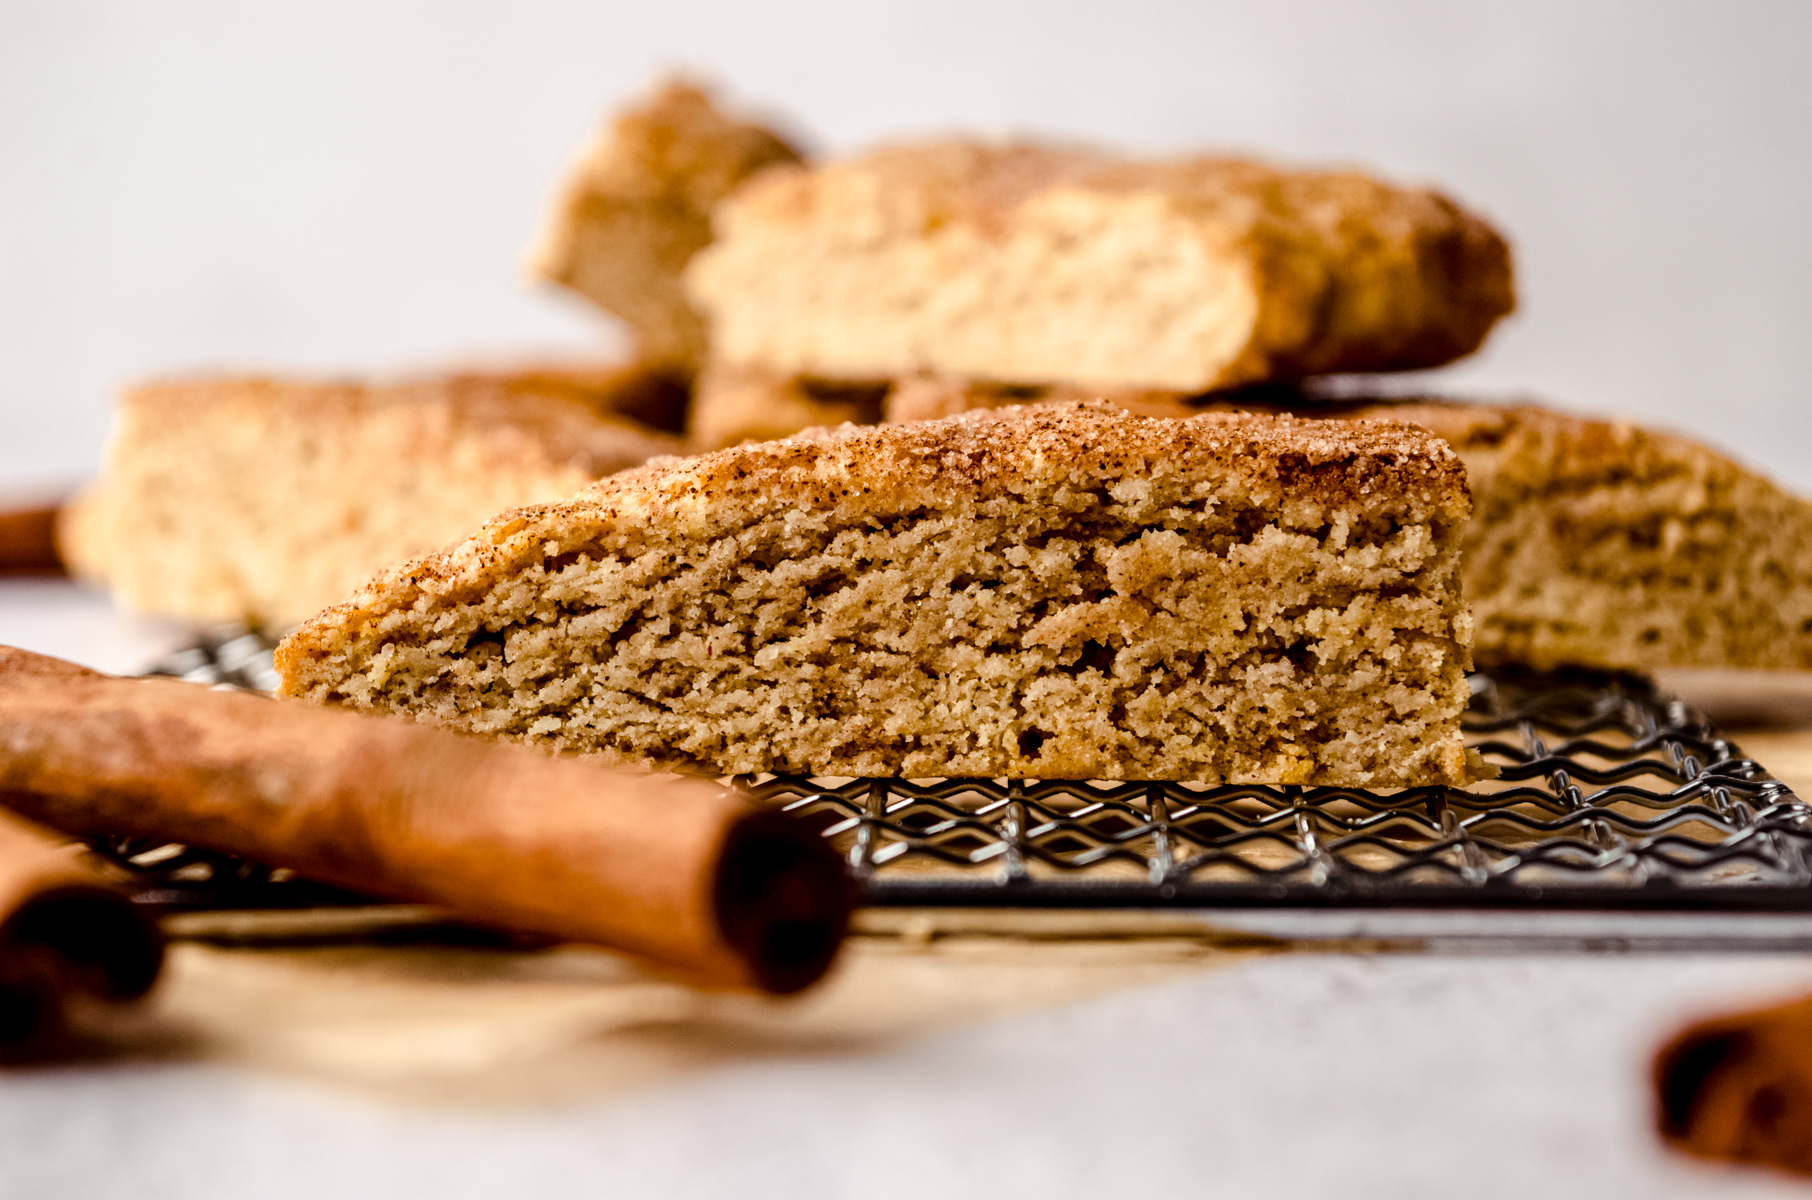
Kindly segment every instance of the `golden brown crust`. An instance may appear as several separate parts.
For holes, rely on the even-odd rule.
[[[610,546],[619,514],[678,525],[705,536],[748,521],[751,513],[787,508],[897,511],[916,503],[948,505],[956,496],[977,500],[1011,493],[1033,479],[1063,478],[1079,462],[1095,473],[1137,476],[1163,461],[1212,459],[1252,493],[1276,498],[1287,486],[1294,494],[1369,511],[1411,498],[1449,520],[1464,520],[1471,509],[1463,465],[1448,447],[1417,426],[1379,420],[1345,425],[1220,411],[1177,422],[1151,422],[1098,403],[1075,401],[1022,409],[980,411],[934,422],[810,431],[779,441],[749,443],[692,458],[661,458],[604,479],[568,500],[503,514],[461,543],[389,570],[288,638],[278,652],[284,659],[302,655],[331,613],[337,626],[410,606],[417,597],[448,583],[501,574],[541,554],[540,531],[557,532],[566,543]]]
[[[888,385],[780,378],[762,368],[711,362],[695,381],[687,430],[688,445],[701,453],[747,442],[780,439],[809,428],[846,424],[875,424],[881,419]]]
[[[1684,475],[1703,477],[1711,487],[1727,487],[1750,471],[1706,445],[1680,435],[1639,426],[1632,422],[1570,413],[1530,403],[1496,404],[1427,398],[1407,399],[1361,405],[1351,410],[1353,416],[1379,416],[1428,428],[1462,454],[1487,450],[1501,451],[1494,465],[1494,484],[1513,486],[1531,494],[1626,482],[1649,484]]]
[[[1514,303],[1508,246],[1487,224],[1433,190],[1397,188],[1356,172],[1285,171],[1250,161],[1204,158],[1140,163],[1082,150],[936,141],[889,147],[813,170],[782,168],[752,182],[723,207],[717,242],[692,266],[688,286],[711,314],[721,356],[793,374],[879,378],[925,369],[1012,380],[1197,391],[1341,371],[1377,371],[1435,366],[1471,352]]]
[[[639,371],[591,372],[548,368],[516,374],[465,375],[380,386],[252,379],[217,379],[142,386],[124,392],[103,481],[67,512],[58,530],[63,554],[77,573],[106,584],[133,607],[205,620],[247,620],[281,629],[342,598],[376,569],[445,544],[505,508],[571,493],[599,477],[679,448],[679,442],[611,411],[619,396],[639,397],[645,381]]]
[[[726,116],[702,88],[677,79],[661,85],[645,103],[617,114],[573,167],[531,263],[539,276],[568,287],[627,322],[636,333],[638,355],[689,376],[705,358],[705,329],[683,294],[678,278],[691,257],[711,240],[711,214],[715,206],[745,180],[772,166],[799,161],[799,152],[769,128]]]
[[[423,719],[563,750],[701,771],[1191,779],[1393,785],[1464,780],[1471,770],[1458,736],[1470,626],[1454,585],[1467,498],[1458,460],[1426,431],[1382,422],[1320,423],[1240,413],[1160,422],[1082,403],[984,413],[913,425],[826,430],[638,468],[566,501],[506,513],[460,545],[389,572],[285,639],[276,656],[284,695]]]
[[[152,383],[124,391],[120,404],[144,424],[177,431],[235,415],[282,416],[285,422],[352,437],[368,432],[371,421],[386,414],[418,413],[428,424],[413,423],[416,435],[432,427],[446,441],[476,440],[485,444],[490,466],[538,469],[565,467],[598,476],[676,449],[675,442],[613,411],[613,383],[619,379],[635,387],[639,377],[625,371],[564,373],[548,368],[525,373],[465,374],[380,385],[299,381],[265,377],[222,378]],[[402,436],[385,447],[398,460],[430,461],[443,451],[441,444]]]

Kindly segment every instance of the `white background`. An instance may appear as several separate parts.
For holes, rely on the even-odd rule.
[[[610,345],[612,329],[581,306],[523,283],[518,263],[566,158],[610,105],[675,65],[708,73],[829,150],[940,127],[1046,131],[1141,147],[1246,147],[1288,159],[1361,161],[1402,179],[1438,181],[1500,222],[1515,240],[1524,305],[1475,362],[1443,377],[1456,388],[1536,393],[1577,408],[1624,412],[1698,431],[1812,492],[1812,3],[1636,0],[1270,0],[1260,3],[967,0],[581,3],[576,0],[254,3],[244,0],[0,0],[0,489],[79,480],[98,463],[113,385],[139,375],[218,367],[386,371],[522,350]]]

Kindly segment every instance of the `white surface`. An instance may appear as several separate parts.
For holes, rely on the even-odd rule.
[[[113,674],[138,674],[160,656],[185,644],[189,630],[180,622],[121,611],[104,593],[59,580],[0,577],[0,643],[58,657]]]
[[[10,0],[0,7],[0,442],[0,482],[83,476],[98,461],[110,389],[123,378],[220,364],[329,370],[387,368],[524,345],[596,346],[608,333],[587,309],[525,288],[517,266],[565,160],[609,106],[669,65],[709,71],[835,148],[944,127],[1047,131],[1146,147],[1250,147],[1293,159],[1364,161],[1404,179],[1435,179],[1502,222],[1515,239],[1525,304],[1478,361],[1452,378],[1692,427],[1812,491],[1812,288],[1812,7],[1799,0],[1270,0],[1127,0],[1108,6],[1077,0],[777,0],[599,4],[583,0],[307,0],[249,5],[232,0]]]
[[[1812,985],[1812,956],[1286,956],[928,1039],[889,1051],[834,1058],[768,1058],[607,1101],[536,1110],[439,1111],[398,1108],[277,1078],[200,1065],[111,1065],[0,1074],[0,1195],[12,1200],[111,1196],[205,1198],[634,1196],[639,1197],[1062,1197],[1145,1196],[1641,1198],[1793,1196],[1805,1189],[1762,1174],[1704,1168],[1663,1152],[1648,1130],[1647,1057],[1685,1019]],[[177,628],[118,615],[99,597],[64,584],[0,582],[0,640],[128,671],[181,638]],[[1288,921],[1291,914],[1228,914],[1225,923]],[[1577,921],[1564,915],[1537,933],[1566,933]],[[1344,932],[1391,936],[1393,927],[1369,926]]]
[[[209,1067],[92,1067],[0,1076],[0,1193],[10,1197],[486,1197],[917,1197],[1037,1198],[1136,1196],[1618,1199],[1803,1196],[1805,1185],[1757,1172],[1705,1168],[1664,1152],[1649,1131],[1647,1057],[1682,1020],[1758,995],[1812,987],[1812,961],[1747,957],[1464,958],[1289,956],[1009,1020],[876,1054],[757,1061],[607,1102],[536,1111],[461,1112],[389,1109],[295,1084]]]
[[[1546,949],[1583,949],[1589,946],[1646,949],[1694,944],[1696,949],[1722,949],[1744,946],[1758,950],[1794,949],[1812,952],[1812,912],[1678,912],[1631,910],[1500,909],[1489,910],[1399,909],[1395,910],[1254,908],[1233,910],[1177,910],[1171,915],[1198,918],[1206,925],[1293,940],[1363,939],[1432,941],[1444,947],[1484,949],[1502,943],[1549,944]]]

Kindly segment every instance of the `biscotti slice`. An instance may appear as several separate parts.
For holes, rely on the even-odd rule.
[[[531,269],[544,278],[572,289],[627,323],[636,335],[638,356],[689,377],[705,356],[705,329],[682,291],[680,274],[693,255],[711,240],[711,212],[737,186],[769,166],[799,161],[799,153],[773,130],[723,114],[705,90],[678,80],[663,85],[645,103],[616,115],[573,165],[540,242],[531,255]]]
[[[1434,191],[1396,187],[1355,172],[1291,171],[1229,158],[1140,161],[1042,146],[941,142],[892,147],[815,168],[780,167],[749,183],[719,206],[716,241],[695,258],[686,276],[689,292],[710,321],[713,354],[724,361],[809,377],[881,379],[929,370],[976,378],[1192,392],[1329,373],[1433,367],[1470,353],[1514,303],[1509,249],[1487,224]]]
[[[1812,669],[1812,504],[1696,440],[1619,421],[1578,416],[1539,406],[1412,402],[1362,406],[1351,415],[1415,422],[1446,440],[1466,464],[1476,507],[1463,541],[1466,598],[1473,607],[1480,661],[1647,670],[1666,667]]]
[[[1418,424],[1445,440],[1466,464],[1475,509],[1462,542],[1464,589],[1475,619],[1475,654],[1482,663],[1637,670],[1686,667],[1812,669],[1812,504],[1694,439],[1618,421],[1571,414],[1529,403],[1500,405],[1428,398],[1373,400],[1291,395],[1285,388],[1208,398],[1146,392],[1109,393],[1111,402],[1145,415],[1187,417],[1206,411],[1259,411],[1333,420],[1384,419]],[[1029,401],[1057,390],[918,376],[883,383],[888,420],[915,420]]]
[[[851,381],[785,375],[759,367],[709,363],[693,386],[687,440],[695,450],[711,450],[744,442],[775,439],[818,426],[928,420],[976,410],[1055,401],[1106,400],[1127,411],[1149,416],[1192,416],[1206,410],[1201,398],[1152,390],[1087,388],[1071,385],[1015,384],[963,379],[940,373],[922,372],[894,379]]]
[[[1573,414],[1530,403],[1492,404],[1418,398],[1374,402],[1307,400],[1288,407],[1292,412],[1351,420],[1382,419],[1416,423],[1447,441],[1466,465],[1475,508],[1462,543],[1464,590],[1475,617],[1475,655],[1480,662],[1550,668],[1572,666],[1641,671],[1684,667],[1812,669],[1812,504],[1695,439],[1622,421]]]
[[[875,424],[883,418],[883,404],[891,389],[890,383],[866,384],[784,377],[760,368],[709,363],[695,380],[686,432],[688,443],[696,451],[714,450],[744,442],[782,438],[806,429],[850,423]]]
[[[384,574],[351,600],[308,621],[278,648],[282,695],[433,721],[456,729],[675,770],[843,775],[1156,779],[1385,786],[1466,781],[1472,768],[1458,729],[1467,694],[1469,619],[1457,587],[1458,537],[1469,507],[1461,464],[1441,442],[1413,426],[1216,415],[1181,421],[1139,418],[1101,405],[1069,404],[793,437],[625,471],[565,501],[504,515],[461,544]]]
[[[226,379],[138,387],[123,393],[101,483],[64,513],[60,547],[78,575],[103,584],[133,608],[203,620],[242,620],[280,630],[348,596],[376,571],[445,545],[507,509],[569,495],[604,475],[679,449],[678,441],[609,410],[618,402],[640,411],[659,407],[659,393],[638,369],[608,373],[549,369],[516,374],[470,375],[383,386]]]

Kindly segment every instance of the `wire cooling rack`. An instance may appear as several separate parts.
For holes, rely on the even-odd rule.
[[[1334,788],[1041,781],[743,779],[756,795],[821,824],[844,852],[870,903],[919,905],[1470,906],[1710,907],[1812,909],[1812,809],[1686,706],[1639,678],[1599,674],[1542,675],[1475,673],[1467,740],[1499,769],[1499,779],[1480,785],[1376,791]]]
[[[1472,675],[1472,702],[1464,721],[1468,742],[1500,770],[1497,780],[1470,786],[1391,790],[1071,781],[737,778],[754,796],[814,823],[844,855],[869,904],[879,905],[1058,907],[1561,907],[1812,911],[1812,809],[1689,708],[1638,677],[1599,674],[1540,675],[1501,671]],[[364,902],[361,897],[211,851],[110,838],[95,848],[135,873],[145,901],[171,908],[270,907]],[[268,641],[241,631],[211,638],[162,662],[152,672],[213,685],[268,692],[272,681]]]

